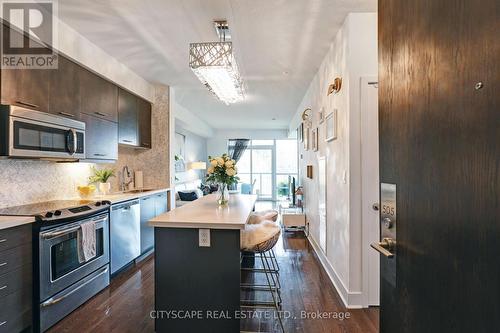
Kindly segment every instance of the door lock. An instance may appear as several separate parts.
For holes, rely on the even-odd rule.
[[[396,242],[394,239],[390,238],[383,238],[381,242],[374,243],[370,244],[370,246],[381,254],[388,258],[392,258],[394,257],[394,253],[396,246]]]

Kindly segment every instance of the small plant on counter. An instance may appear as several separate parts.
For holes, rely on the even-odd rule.
[[[94,175],[89,177],[89,182],[92,183],[107,183],[109,179],[110,178],[115,176],[115,173],[113,169],[101,169],[99,170],[94,167],[91,167],[93,174]]]
[[[102,194],[105,195],[109,194],[111,188],[111,184],[109,182],[109,178],[114,177],[115,173],[113,169],[101,169],[99,170],[94,167],[92,167],[93,176],[89,176],[89,182],[92,183],[99,183],[99,189]]]
[[[214,157],[208,156],[210,162],[210,166],[207,171],[208,175],[206,179],[207,182],[217,184],[219,188],[218,203],[220,205],[226,205],[228,202],[228,186],[236,183],[239,181],[239,177],[236,176],[237,172],[236,162],[232,159],[226,154],[221,155],[223,156],[218,157]]]

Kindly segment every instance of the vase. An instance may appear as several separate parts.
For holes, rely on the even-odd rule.
[[[111,185],[111,183],[107,182],[105,183],[99,183],[99,190],[102,195],[106,195],[110,193]]]
[[[224,206],[228,204],[229,197],[229,193],[228,189],[227,184],[219,184],[218,188],[217,197],[217,202],[219,206]]]

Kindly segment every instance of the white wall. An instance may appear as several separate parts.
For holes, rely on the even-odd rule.
[[[208,138],[207,145],[207,149],[208,155],[214,156],[221,155],[224,153],[227,153],[227,143],[229,139],[252,139],[257,140],[284,139],[288,139],[288,131],[283,129],[283,130],[278,129],[276,130],[257,130],[233,129],[231,130],[217,130],[212,137]]]
[[[326,253],[319,253],[321,258],[345,303],[351,307],[363,306],[362,274],[361,219],[361,180],[360,103],[360,78],[364,76],[377,76],[377,13],[352,13],[347,16],[343,25],[337,34],[324,60],[312,81],[290,125],[290,131],[294,131],[300,123],[300,115],[305,108],[310,107],[313,111],[312,128],[319,127],[319,148],[317,152],[300,150],[304,158],[300,161],[301,175],[305,175],[306,165],[313,165],[313,171],[318,169],[318,156],[325,156],[327,163],[327,246]],[[317,177],[310,179],[302,177],[305,193],[305,208],[310,227],[312,241],[319,244],[318,189]],[[319,124],[317,112],[323,107],[327,114],[338,108],[338,139],[328,142],[324,141],[324,124]],[[338,94],[327,96],[327,88],[335,77],[341,77],[343,81],[342,89]]]

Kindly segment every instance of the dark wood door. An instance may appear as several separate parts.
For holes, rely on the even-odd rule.
[[[48,112],[49,104],[48,100],[49,92],[49,75],[51,70],[45,69],[2,69],[1,74],[1,100],[2,104],[14,104],[45,112]],[[5,26],[4,26],[3,34],[4,44],[6,40],[11,33],[13,38],[23,38],[27,41],[28,37]]]
[[[117,111],[118,95],[118,87],[112,83],[83,68],[79,69],[81,96],[81,112],[90,115],[111,121],[116,122],[118,121]]]
[[[86,158],[92,160],[118,160],[118,124],[108,120],[82,113],[80,117],[86,123],[85,144],[85,150]]]
[[[151,104],[145,100],[138,98],[137,104],[138,102],[139,124],[139,146],[150,149],[152,146],[152,141],[151,134],[152,128],[151,119],[152,121],[151,114]]]
[[[55,114],[71,118],[79,118],[81,103],[79,66],[74,63],[63,56],[59,56],[58,63],[58,68],[50,71],[49,108],[49,112]]]
[[[127,145],[138,146],[138,108],[137,97],[130,93],[122,89],[119,89],[118,104],[119,126],[119,143]]]
[[[500,128],[499,61],[500,2],[496,0],[471,1],[467,0],[439,0],[417,1],[379,0],[379,76],[380,178],[382,183],[397,184],[397,236],[396,255],[391,260],[381,255],[381,294],[380,327],[382,333],[411,332],[497,332],[500,326],[500,172]],[[386,270],[395,261],[396,268],[396,284],[392,285]]]

